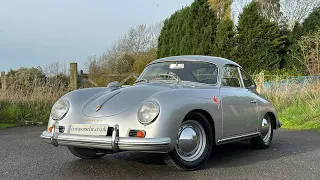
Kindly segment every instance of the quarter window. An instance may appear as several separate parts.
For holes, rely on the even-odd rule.
[[[255,84],[253,80],[250,75],[241,69],[241,73],[243,81],[245,87],[248,88],[252,86],[252,85],[256,85]]]
[[[241,87],[241,79],[238,71],[238,67],[231,65],[226,65],[223,69],[223,73],[222,86],[235,87]]]

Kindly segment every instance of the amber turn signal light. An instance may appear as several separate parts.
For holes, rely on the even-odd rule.
[[[50,133],[53,131],[53,126],[50,126],[48,130]]]
[[[141,131],[141,130],[137,132],[137,137],[140,138],[144,138],[146,134],[146,132],[145,131]]]

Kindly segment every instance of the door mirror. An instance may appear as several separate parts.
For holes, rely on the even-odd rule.
[[[106,86],[112,90],[112,91],[120,88],[120,85],[118,81],[113,81],[115,82],[111,82]]]
[[[253,84],[247,88],[252,89],[256,90],[256,86],[257,85]]]

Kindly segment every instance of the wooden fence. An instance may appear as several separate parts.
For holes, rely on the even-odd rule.
[[[84,88],[84,84],[86,83],[91,85],[90,86],[98,87],[99,85],[91,79],[89,75],[82,72],[84,71],[78,69],[78,64],[76,63],[70,63],[70,67],[69,71],[70,75],[69,77],[70,79],[69,90],[75,90],[80,88]],[[107,76],[110,77],[120,77],[124,79],[122,81],[121,79],[120,85],[123,85],[131,78],[137,79],[138,78],[138,74],[132,73],[126,73],[124,74],[112,74]],[[0,82],[2,91],[7,89],[8,81],[8,76],[5,72],[1,72],[1,80]]]
[[[98,87],[99,85],[94,80],[90,78],[89,74],[85,74],[82,70],[78,70],[78,64],[76,63],[70,63],[70,67],[69,71],[70,75],[69,77],[70,79],[69,90],[75,90],[80,88],[84,88],[84,84],[89,84],[91,88],[92,87]],[[120,80],[121,78],[120,85],[125,85],[125,84],[128,80],[132,78],[136,79],[138,78],[138,74],[134,73],[125,73],[123,74],[113,74],[107,75],[108,78],[117,77],[118,81],[120,76]],[[265,77],[273,76],[273,75],[265,75],[262,71],[261,73],[254,75],[253,76],[254,79],[257,85],[257,90],[258,92],[262,92],[266,83],[265,81]],[[2,90],[6,90],[8,86],[8,78],[5,72],[1,72],[1,88]],[[279,75],[275,75],[274,76],[278,76]],[[105,86],[107,85],[106,83]]]

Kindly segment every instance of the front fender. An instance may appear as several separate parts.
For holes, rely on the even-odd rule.
[[[157,120],[152,124],[151,132],[153,137],[170,137],[172,142],[175,142],[177,137],[179,128],[184,119],[189,112],[196,110],[202,110],[208,112],[212,118],[214,122],[213,123],[215,128],[214,130],[216,139],[220,138],[222,126],[221,115],[221,108],[210,99],[208,98],[204,98],[188,96],[181,96],[181,94],[173,92],[170,92],[170,96],[167,92],[165,95],[159,94],[148,99],[153,100],[158,102],[160,106],[160,113]]]
[[[258,125],[259,131],[261,127],[260,125],[265,114],[270,113],[272,113],[274,117],[275,124],[273,128],[276,129],[280,127],[281,127],[281,123],[279,119],[278,118],[277,112],[275,108],[272,104],[271,102],[270,102],[266,99],[260,96],[259,95],[258,100],[259,114],[259,127]]]

